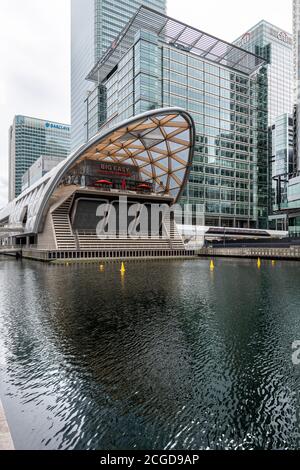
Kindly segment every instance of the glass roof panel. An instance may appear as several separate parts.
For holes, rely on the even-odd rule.
[[[146,170],[148,173],[152,173],[152,165],[148,164],[149,165],[145,165],[141,167],[142,170]]]
[[[171,18],[159,12],[153,10],[145,6],[141,6],[137,11],[135,15],[124,28],[120,34],[99,60],[88,75],[87,79],[98,82],[104,79],[113,69],[117,64],[122,56],[132,47],[137,31],[143,30],[150,31],[157,35],[163,42],[171,44],[179,49],[182,48],[186,51],[192,51],[197,55],[206,58],[212,49],[215,48],[211,57],[214,57],[213,61],[218,63],[223,57],[222,51],[227,47],[232,48],[239,57],[242,57],[245,53],[248,58],[248,64],[243,64],[238,60],[233,64],[235,70],[248,73],[252,73],[265,63],[264,59],[227,42],[210,35],[198,29]],[[197,36],[201,37],[197,42]],[[219,48],[218,44],[222,45]]]
[[[171,161],[172,167],[172,171],[176,171],[174,170],[185,168],[182,164],[183,163],[178,162],[175,158],[172,158]]]
[[[158,167],[155,167],[156,175],[159,176],[163,175],[164,174],[168,173],[168,169],[162,169]]]
[[[166,157],[162,159],[157,162],[160,165],[167,169],[168,172],[169,164],[169,158]],[[157,164],[156,166],[158,166]]]
[[[184,169],[178,169],[180,170],[176,170],[176,172],[174,172],[175,175],[182,180],[184,179],[185,173],[186,170]]]
[[[164,174],[160,176],[159,179],[165,187],[167,185],[169,178],[167,174]]]
[[[177,153],[177,156],[182,159],[182,160],[187,162],[189,157],[189,149],[183,149]]]
[[[184,146],[181,144],[179,144],[175,142],[169,141],[169,145],[171,149],[172,153],[173,152],[182,148]]]
[[[175,138],[182,139],[180,140],[184,140],[188,143],[186,144],[189,144],[190,134],[189,130],[184,130],[184,131],[176,135]]]

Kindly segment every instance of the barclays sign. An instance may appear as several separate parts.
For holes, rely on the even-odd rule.
[[[45,123],[45,128],[48,129],[53,129],[65,131],[70,131],[70,127],[69,126],[65,126],[60,124],[48,122]]]

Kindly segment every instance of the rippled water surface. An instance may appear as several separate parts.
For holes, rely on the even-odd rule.
[[[300,338],[300,263],[278,263],[274,268],[266,261],[258,271],[255,261],[217,260],[215,272],[210,273],[208,260],[127,263],[126,275],[121,277],[119,264],[107,265],[102,273],[97,265],[50,266],[32,262],[18,262],[0,257],[0,353],[1,395],[16,446],[20,449],[138,449],[269,448],[300,448],[300,438],[298,412],[300,408],[300,367],[292,364],[292,343]]]

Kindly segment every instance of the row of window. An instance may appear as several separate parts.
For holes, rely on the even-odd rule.
[[[227,70],[204,61],[195,57],[176,51],[174,49],[163,47],[163,57],[167,58],[180,63],[197,69],[224,79],[235,81],[240,84],[247,86],[249,83],[249,78],[239,75],[233,73]]]

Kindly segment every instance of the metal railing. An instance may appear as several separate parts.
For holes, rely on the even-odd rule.
[[[156,235],[147,234],[147,233],[135,236],[135,237],[125,233],[124,234],[120,233],[119,234],[113,233],[106,233],[102,235],[98,236],[95,230],[76,230],[74,233],[76,237],[95,236],[95,241],[112,240],[116,241],[123,240],[132,240],[134,241],[139,240],[143,241],[152,240],[168,240],[169,238],[168,234]]]
[[[253,258],[280,259],[293,259],[297,260],[300,259],[300,247],[294,247],[290,247],[282,248],[253,248],[249,247],[245,248],[204,248],[199,251],[199,255],[204,256],[229,257],[244,258]]]

